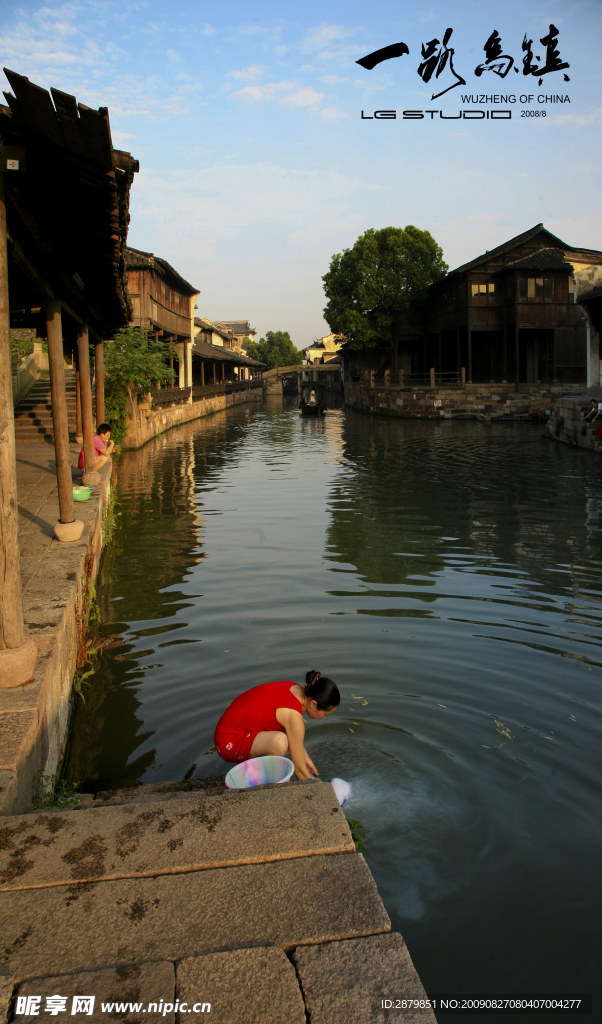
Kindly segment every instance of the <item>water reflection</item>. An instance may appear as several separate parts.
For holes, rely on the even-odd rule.
[[[404,933],[427,989],[465,991],[598,991],[595,935],[602,917],[597,850],[600,842],[601,622],[600,463],[594,456],[542,440],[539,427],[526,424],[399,422],[332,410],[321,421],[299,417],[295,404],[271,399],[260,408],[233,410],[167,434],[122,459],[118,473],[121,525],[102,566],[100,634],[117,642],[102,651],[97,672],[75,717],[69,773],[91,789],[214,773],[225,768],[213,749],[213,727],[226,704],[242,689],[275,677],[300,679],[311,666],[335,677],[344,700],[337,715],[308,727],[308,747],[324,778],[340,775],[354,783],[349,813],[368,827],[367,857],[395,927]]]

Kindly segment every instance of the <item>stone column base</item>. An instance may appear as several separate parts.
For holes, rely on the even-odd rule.
[[[97,471],[93,471],[89,472],[84,471],[82,478],[82,483],[86,486],[98,486],[100,483],[100,475]]]
[[[7,688],[20,686],[32,679],[37,655],[37,648],[35,640],[31,639],[18,648],[8,648],[0,650],[0,688]]]
[[[82,521],[77,520],[66,524],[58,522],[54,527],[54,532],[57,539],[64,543],[74,542],[80,539],[84,526]]]

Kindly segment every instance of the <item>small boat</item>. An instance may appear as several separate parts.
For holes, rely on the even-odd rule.
[[[306,416],[311,416],[318,417],[322,415],[324,411],[320,404],[310,404],[303,401],[300,406],[301,411],[301,415]]]

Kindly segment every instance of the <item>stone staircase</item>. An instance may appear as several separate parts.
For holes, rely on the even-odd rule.
[[[53,439],[52,406],[51,401],[50,380],[48,374],[43,374],[40,378],[18,404],[15,409],[15,438],[17,443],[52,443]],[[76,383],[75,370],[65,369],[65,378],[69,429],[70,433],[75,433],[76,427]]]

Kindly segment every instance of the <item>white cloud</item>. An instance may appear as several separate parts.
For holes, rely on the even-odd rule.
[[[206,36],[215,34],[216,30],[208,23],[204,23],[203,28],[199,29],[199,33]]]
[[[257,64],[253,64],[246,68],[229,72],[227,76],[242,81],[254,81],[261,77],[263,70],[261,66]]]
[[[323,24],[307,31],[301,41],[301,49],[305,52],[321,51],[324,47],[355,34],[359,30],[346,28],[340,25],[323,23]]]
[[[179,63],[183,63],[182,58],[176,51],[172,49],[168,49],[166,53],[167,58],[172,62]]]
[[[572,112],[561,114],[555,114],[549,115],[549,109],[545,123],[548,125],[567,125],[581,128],[602,123],[602,107],[598,107],[584,114],[579,114]]]
[[[323,94],[314,89],[312,86],[298,88],[290,94],[282,98],[281,103],[296,107],[315,107],[320,104],[323,98]]]
[[[269,100],[282,98],[282,96],[293,91],[296,87],[295,83],[283,81],[276,83],[267,83],[264,85],[247,86],[232,93],[231,96],[240,98],[248,102],[257,102],[263,100]]]
[[[336,83],[348,81],[347,77],[343,77],[335,75],[326,75],[320,77],[320,81],[324,82],[328,84],[336,84]]]

